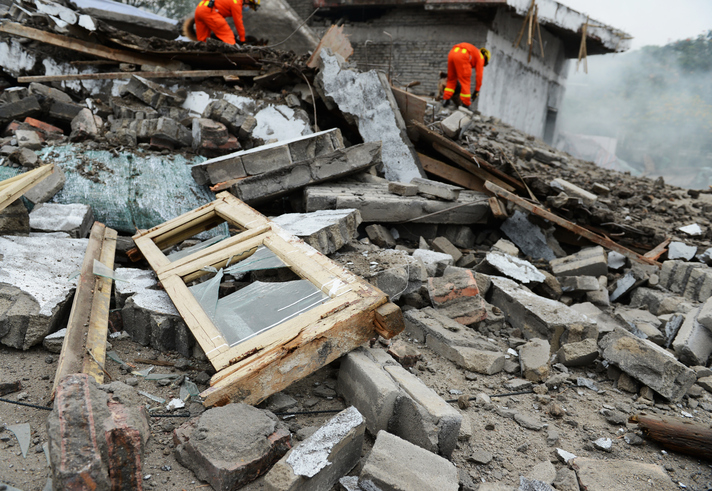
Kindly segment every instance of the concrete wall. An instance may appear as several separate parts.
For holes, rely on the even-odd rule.
[[[265,0],[256,12],[249,9],[243,12],[243,21],[247,36],[253,36],[258,39],[267,39],[269,45],[281,43],[296,30],[293,36],[285,43],[277,45],[278,49],[294,51],[298,55],[304,54],[314,49],[318,43],[319,37],[307,25],[301,26],[303,20],[291,6],[287,0]]]
[[[527,64],[526,38],[519,48],[514,48],[513,44],[522,25],[522,19],[514,17],[503,9],[499,9],[494,21],[492,30],[488,33],[486,46],[492,53],[491,63],[485,68],[482,87],[477,109],[486,115],[494,116],[523,131],[540,138],[544,136],[544,129],[548,108],[558,109],[564,96],[568,62],[565,58],[562,42],[543,28],[542,33],[545,57],[541,58],[538,43],[535,43],[531,62]]]

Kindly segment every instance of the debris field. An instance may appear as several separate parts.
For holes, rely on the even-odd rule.
[[[264,46],[181,42],[131,34],[61,3],[32,0],[11,6],[0,24],[0,42],[13,56],[0,59],[4,74],[0,106],[0,481],[2,489],[369,490],[712,490],[712,223],[712,191],[678,189],[662,181],[609,171],[567,155],[493,117],[413,95],[377,71],[360,71],[349,62],[348,40],[334,26],[309,57]],[[38,68],[52,64],[54,76]]]

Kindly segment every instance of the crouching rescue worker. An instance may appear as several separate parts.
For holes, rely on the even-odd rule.
[[[460,85],[460,99],[464,105],[469,107],[473,99],[477,98],[482,83],[483,69],[489,63],[490,53],[486,48],[478,49],[474,46],[468,43],[459,43],[450,50],[448,57],[448,67],[446,88],[444,90],[443,97],[446,106],[455,93],[458,81]],[[471,77],[473,67],[475,70],[476,76],[474,97],[472,97],[471,90]]]
[[[235,35],[225,18],[232,17],[235,25],[240,43],[244,43],[246,39],[242,16],[243,0],[201,0],[196,8],[194,17],[186,19],[183,26],[183,34],[191,40],[205,42],[212,32],[219,39],[228,44],[236,44]],[[261,0],[244,0],[245,7],[249,7],[256,11],[259,6]]]

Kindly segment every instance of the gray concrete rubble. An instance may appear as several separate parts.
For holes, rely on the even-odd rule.
[[[221,182],[288,168],[300,162],[313,160],[317,157],[328,154],[333,154],[334,150],[344,149],[344,144],[340,130],[336,128],[296,138],[263,145],[247,150],[232,153],[211,159],[191,167],[192,175],[199,184],[217,184]],[[232,112],[238,112],[237,108],[225,101],[218,101],[205,109],[214,119],[219,114],[218,118],[234,132],[238,132],[244,121],[240,123],[240,127],[236,126],[235,117],[231,116]],[[216,106],[220,104],[227,107]]]
[[[432,242],[432,249],[437,252],[450,255],[452,258],[455,264],[461,259],[462,255],[459,249],[452,244],[447,238],[443,237],[436,237]]]
[[[272,219],[272,222],[277,224],[290,233],[297,236],[323,254],[332,254],[357,237],[357,228],[362,222],[359,210],[353,209],[345,209],[343,210],[325,210],[309,213],[298,213],[284,214]]]
[[[34,208],[29,216],[29,222],[31,230],[35,232],[64,232],[73,238],[87,238],[94,220],[93,214],[90,206],[81,204],[62,204],[46,203]]]
[[[505,253],[498,253],[488,252],[484,259],[475,269],[479,272],[504,276],[517,281],[526,285],[532,286],[545,281],[546,277],[533,265],[527,261]]]
[[[547,379],[550,373],[550,366],[549,361],[551,348],[549,344],[546,340],[538,338],[534,338],[523,345],[519,347],[519,358],[522,376],[526,379],[536,383],[541,382]]]
[[[466,224],[468,225],[485,222],[490,209],[485,194],[473,191],[462,191],[457,201],[453,202],[431,199],[422,196],[412,197],[405,197],[389,193],[387,184],[372,184],[354,183],[352,184],[329,184],[310,186],[305,190],[304,200],[307,212],[329,209],[359,208],[364,222],[375,223],[394,223],[408,221],[423,223]]]
[[[470,325],[484,320],[487,316],[484,300],[480,294],[474,271],[462,268],[448,267],[442,277],[428,277],[428,293],[432,306],[441,313],[463,325]]]
[[[604,249],[599,246],[583,249],[577,253],[562,258],[558,258],[550,261],[553,274],[557,276],[594,276],[605,275],[608,270],[608,265],[606,255]]]
[[[636,336],[644,339],[648,339],[652,342],[660,346],[664,345],[665,339],[664,335],[660,328],[662,322],[659,318],[646,310],[632,309],[628,309],[624,307],[618,307],[615,311],[615,318],[630,332]]]
[[[352,406],[339,413],[309,437],[291,450],[273,466],[265,476],[263,482],[269,491],[330,491],[338,480],[351,471],[360,460],[365,430],[365,420],[358,410]]]
[[[672,347],[679,360],[686,365],[691,366],[707,365],[706,364],[712,351],[712,332],[701,322],[700,318],[703,314],[702,310],[695,309],[684,316],[684,322],[680,325],[672,343]]]
[[[25,204],[20,200],[18,200],[8,206],[0,212],[0,234],[5,235],[28,235],[30,232],[30,215]]]
[[[365,142],[381,141],[383,145],[383,157],[386,179],[393,181],[410,182],[412,178],[423,177],[423,172],[416,152],[406,133],[405,124],[390,88],[390,84],[382,73],[373,71],[361,73],[345,68],[340,56],[327,53],[327,50],[321,50],[322,67],[316,79],[317,91],[328,106],[337,107],[350,123],[358,127],[361,136]]]
[[[359,477],[359,486],[363,489],[379,489],[385,491],[399,491],[409,489],[455,491],[459,490],[459,481],[456,467],[448,460],[426,451],[421,448],[382,430],[377,436],[373,449],[365,461]]]
[[[426,268],[429,276],[433,277],[442,276],[446,268],[454,263],[453,258],[450,254],[419,248],[415,250],[412,255],[413,257],[422,261]]]
[[[569,195],[580,199],[585,206],[590,207],[596,202],[597,196],[561,178],[557,178],[552,181],[552,187],[555,189],[559,189]]]
[[[526,214],[517,210],[508,219],[503,222],[500,228],[507,236],[521,251],[524,255],[537,259],[543,259],[551,261],[557,257],[550,240],[545,234],[540,227],[529,221]]]
[[[444,134],[451,138],[456,138],[462,130],[470,124],[472,120],[472,113],[467,108],[461,107],[446,118],[441,121],[440,124]]]
[[[71,301],[77,280],[69,277],[81,268],[88,241],[84,239],[72,239],[43,235],[36,237],[10,236],[0,237],[0,296],[3,300],[0,304],[0,343],[13,348],[25,350],[41,342],[48,334],[57,330],[62,320],[71,307]]]
[[[410,183],[418,185],[418,193],[421,194],[431,196],[442,199],[446,201],[455,201],[458,199],[460,191],[464,189],[461,187],[447,184],[423,178],[416,178],[411,179]]]
[[[263,474],[291,448],[291,436],[289,430],[272,414],[245,404],[229,404],[225,406],[211,409],[184,423],[173,431],[176,459],[183,465],[192,470],[196,477],[207,482],[215,489],[238,489]]]
[[[548,340],[551,346],[552,353],[557,351],[562,344],[580,341],[589,338],[597,338],[598,332],[596,325],[592,320],[562,303],[538,296],[510,279],[491,276],[493,293],[491,299],[491,303],[503,311],[509,323],[514,326],[519,328],[528,339],[539,337]]]
[[[256,203],[282,196],[308,186],[345,177],[381,164],[382,150],[380,142],[371,142],[337,150],[281,168],[274,169],[257,174],[249,176],[234,183],[230,188],[230,192],[246,203]],[[306,211],[316,211],[308,207]],[[243,156],[243,165],[245,161]]]
[[[657,490],[666,491],[677,491],[680,487],[670,479],[669,475],[661,465],[651,464],[628,460],[606,459],[607,460],[579,457],[572,461],[582,488],[591,491],[602,491],[614,489],[624,489],[632,491],[644,491],[652,488]]]
[[[669,260],[662,263],[660,270],[660,286],[694,301],[703,302],[712,296],[712,268],[709,267],[702,263],[697,263],[673,260]]]
[[[600,339],[599,346],[602,351],[602,357],[606,360],[617,365],[620,369],[649,387],[667,399],[677,402],[696,381],[695,373],[678,361],[671,354],[648,340],[638,338],[621,328],[619,328]]]

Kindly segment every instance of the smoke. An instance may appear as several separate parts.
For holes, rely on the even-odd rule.
[[[576,150],[568,134],[590,135],[609,138],[611,149],[615,143],[615,156],[624,162],[610,166],[625,169],[627,164],[640,172],[653,176],[661,175],[669,182],[686,187],[706,187],[708,183],[699,181],[699,175],[712,175],[712,75],[712,30],[707,35],[661,47],[646,47],[630,53],[588,57],[588,74],[583,74],[583,65],[577,71],[573,62],[567,85],[567,91],[558,119],[558,129],[561,135],[560,145],[569,151]],[[591,155],[579,155],[582,159],[597,160]]]

